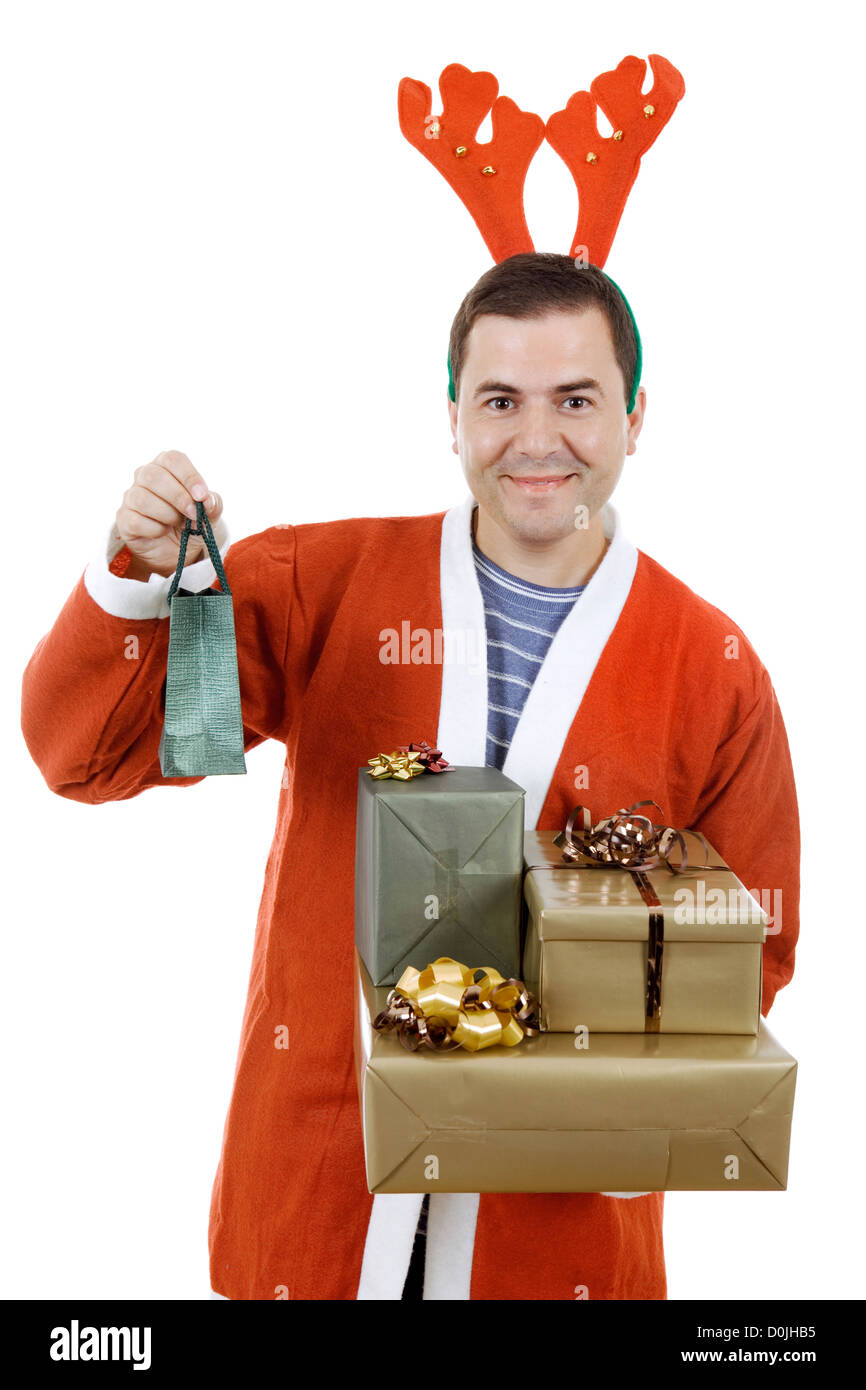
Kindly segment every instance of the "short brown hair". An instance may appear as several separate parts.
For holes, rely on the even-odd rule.
[[[476,320],[484,314],[497,314],[516,319],[536,318],[552,312],[581,311],[597,306],[605,316],[610,330],[617,362],[622,372],[626,405],[630,401],[638,358],[638,343],[631,315],[622,294],[598,266],[574,260],[564,254],[533,252],[516,254],[495,265],[483,275],[466,295],[453,321],[449,343],[449,357],[456,398],[458,394],[469,333]]]

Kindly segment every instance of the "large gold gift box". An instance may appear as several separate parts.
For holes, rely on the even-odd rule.
[[[521,977],[539,1000],[542,1030],[572,1033],[580,1027],[596,1032],[631,1032],[756,1034],[760,1020],[762,950],[768,915],[711,846],[709,870],[674,874],[664,866],[643,872],[663,912],[660,947],[660,1006],[652,1026],[647,1026],[647,998],[650,910],[629,872],[624,869],[566,864],[552,833],[530,831],[524,836],[526,925]]]
[[[668,1190],[782,1190],[786,1188],[789,1140],[797,1063],[772,1036],[763,1020],[756,1036],[593,1034],[587,1048],[574,1045],[581,1040],[556,1032],[525,1038],[515,1046],[493,1046],[480,1051],[407,1051],[394,1033],[375,1032],[371,1022],[386,1005],[388,988],[375,986],[355,952],[355,1066],[361,1107],[368,1191],[375,1193],[462,1192],[642,1192]]]

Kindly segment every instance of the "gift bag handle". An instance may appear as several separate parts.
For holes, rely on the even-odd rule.
[[[231,595],[231,591],[227,580],[219,550],[215,542],[209,519],[205,511],[203,501],[196,501],[197,518],[194,526],[191,519],[187,519],[181,536],[178,563],[171,585],[166,597],[169,605],[179,585],[183,569],[190,535],[203,535],[212,562],[223,593]]]

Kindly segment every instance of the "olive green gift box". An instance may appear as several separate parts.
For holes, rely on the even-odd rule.
[[[528,917],[520,976],[538,999],[541,1027],[546,1031],[645,1032],[649,909],[626,869],[565,864],[552,832],[527,831],[525,835],[525,900]],[[701,868],[678,875],[661,866],[644,872],[663,911],[659,1032],[757,1034],[760,1021],[762,954],[767,915],[711,845],[707,873],[702,877]]]
[[[762,1018],[757,1035],[593,1034],[585,1048],[564,1032],[527,1037],[513,1047],[496,1045],[479,1051],[407,1051],[394,1032],[376,1032],[371,1023],[386,1002],[388,989],[375,987],[355,951],[354,1059],[361,1113],[368,1190],[373,1193],[465,1192],[650,1192],[668,1190],[785,1190],[797,1062],[775,1039]]]
[[[409,780],[374,779],[364,767],[358,773],[355,874],[355,937],[357,948],[376,985],[395,984],[408,964],[422,969],[443,954],[472,967],[491,966],[507,978],[519,973],[525,791],[494,767],[457,766],[439,773],[424,773]]]

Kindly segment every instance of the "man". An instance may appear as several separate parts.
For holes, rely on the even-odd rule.
[[[564,256],[523,253],[493,267],[464,300],[451,331],[451,430],[472,496],[442,514],[275,526],[229,546],[217,498],[212,509],[233,595],[246,749],[276,737],[287,751],[276,832],[266,871],[233,1093],[210,1210],[211,1279],[214,1293],[235,1299],[400,1299],[406,1280],[422,1197],[368,1194],[352,1049],[354,813],[358,767],[378,753],[427,737],[454,764],[499,766],[526,790],[526,828],[560,829],[576,800],[590,804],[597,818],[648,797],[660,803],[668,824],[701,830],[751,891],[782,891],[785,918],[764,943],[763,1014],[792,974],[798,928],[799,830],[794,779],[784,725],[768,674],[741,629],[628,541],[609,499],[640,434],[647,400],[642,388],[627,413],[637,351],[630,313],[610,280]],[[25,670],[22,725],[29,748],[52,791],[89,803],[129,798],[154,785],[188,785],[200,778],[163,780],[157,758],[168,641],[166,597],[179,524],[204,480],[183,454],[171,453],[138,472],[104,553],[90,564]],[[590,1299],[663,1299],[666,1295],[662,1234],[663,1194],[483,1194],[440,1194],[430,1199],[424,1291],[426,1299],[568,1299],[582,1286]],[[183,586],[202,589],[215,580],[209,560],[186,568]],[[137,577],[117,577],[108,567],[124,539]],[[139,636],[139,661],[122,659],[129,633]],[[275,1048],[275,1033],[288,1026],[290,1048]],[[59,729],[53,719],[62,691],[67,716]],[[433,641],[443,631],[466,642]]]

